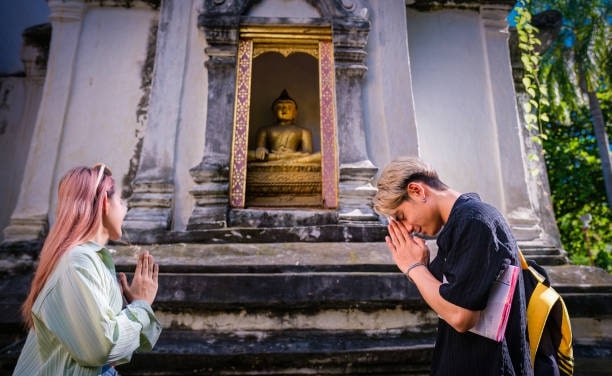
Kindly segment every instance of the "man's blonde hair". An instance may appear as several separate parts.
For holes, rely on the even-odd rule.
[[[437,190],[445,190],[449,187],[440,180],[436,171],[429,165],[420,159],[415,157],[398,157],[385,167],[378,180],[377,187],[378,190],[373,200],[373,206],[375,211],[380,214],[386,216],[394,216],[397,208],[402,202],[410,199],[407,193],[407,187],[410,182],[418,181],[427,185]]]

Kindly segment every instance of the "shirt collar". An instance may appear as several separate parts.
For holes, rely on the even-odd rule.
[[[105,265],[110,270],[114,273],[115,271],[115,267],[114,262],[112,256],[113,253],[116,253],[116,250],[108,248],[93,241],[89,241],[83,245],[87,247],[93,249],[97,253],[101,260]]]

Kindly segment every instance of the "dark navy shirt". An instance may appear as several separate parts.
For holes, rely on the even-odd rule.
[[[454,204],[447,222],[437,237],[438,252],[436,258],[431,262],[430,269],[434,276],[442,282],[444,277],[448,281],[440,286],[440,293],[443,298],[454,304],[467,309],[477,311],[482,310],[486,307],[489,290],[496,277],[506,264],[519,265],[517,245],[509,226],[499,211],[490,205],[482,202],[476,193],[462,194]],[[519,279],[514,295],[504,340],[497,342],[470,332],[460,333],[456,331],[442,319],[438,320],[438,335],[434,351],[431,375],[476,375],[481,376],[532,375],[526,327],[526,306],[522,276],[519,272]]]

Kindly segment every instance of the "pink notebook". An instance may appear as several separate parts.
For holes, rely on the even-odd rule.
[[[481,312],[479,321],[476,324],[470,331],[499,342],[503,340],[510,310],[512,302],[513,295],[516,285],[520,268],[509,264],[508,266],[498,277],[494,282],[489,295],[486,308]]]

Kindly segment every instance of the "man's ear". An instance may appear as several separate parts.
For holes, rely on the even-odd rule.
[[[423,197],[425,193],[424,191],[424,187],[420,183],[416,182],[410,182],[407,187],[407,192],[410,198],[416,200]]]

